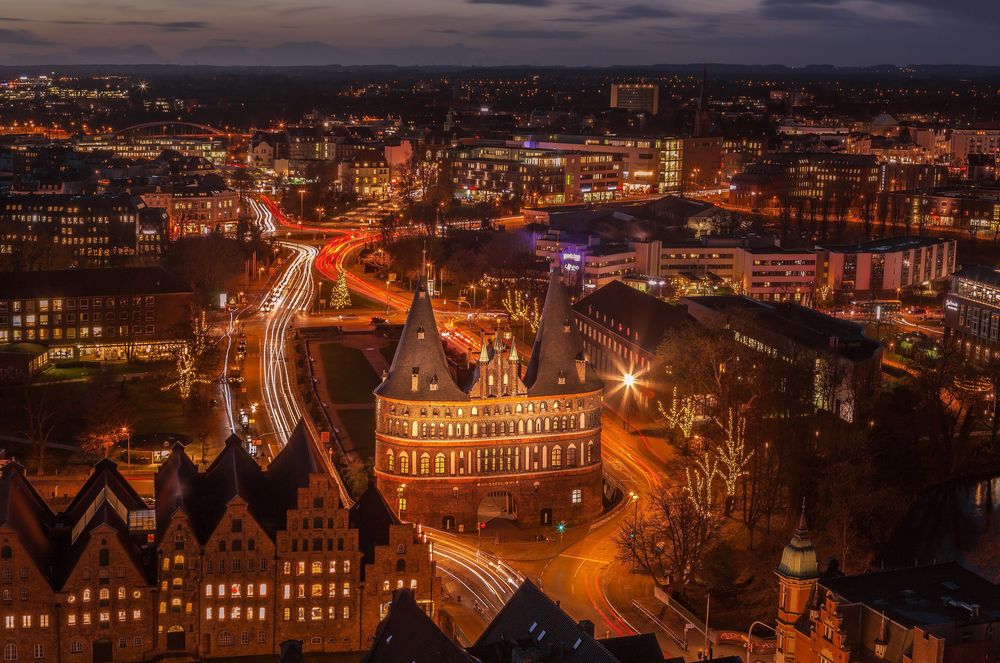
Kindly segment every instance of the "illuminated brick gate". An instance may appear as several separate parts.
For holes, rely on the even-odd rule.
[[[602,511],[601,412],[603,384],[588,372],[579,335],[572,321],[568,297],[555,276],[550,284],[531,358],[523,376],[516,347],[507,348],[499,338],[485,344],[467,383],[460,387],[450,372],[437,330],[429,295],[422,286],[417,290],[389,374],[375,391],[377,411],[375,473],[378,488],[402,518],[439,528],[472,531],[481,520],[499,518],[529,525],[550,525],[562,521],[572,525],[593,518]]]

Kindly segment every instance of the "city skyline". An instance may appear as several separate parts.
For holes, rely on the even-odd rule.
[[[417,3],[388,0],[370,4],[352,0],[326,5],[301,0],[249,3],[220,0],[205,3],[177,0],[153,7],[136,2],[49,0],[36,6],[6,9],[0,16],[0,57],[10,64],[111,64],[302,65],[412,64],[417,65],[627,65],[710,61],[749,64],[834,65],[911,64],[1000,64],[987,38],[1000,22],[1000,6],[981,0],[965,0],[945,5],[927,0],[818,0],[810,3],[785,0],[712,0],[692,5],[676,1],[591,3],[578,0],[427,0]]]

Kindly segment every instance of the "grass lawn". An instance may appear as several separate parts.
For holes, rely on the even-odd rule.
[[[374,409],[360,409],[358,410],[338,410],[337,415],[343,424],[359,456],[366,460],[371,458],[374,453],[374,443],[375,413]]]
[[[322,362],[327,382],[327,389],[333,406],[338,403],[369,403],[372,399],[372,392],[380,382],[379,377],[364,356],[361,350],[345,347],[338,343],[331,342],[320,345],[320,358]]]

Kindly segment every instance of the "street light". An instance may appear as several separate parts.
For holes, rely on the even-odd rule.
[[[131,468],[131,454],[130,450],[131,434],[130,429],[126,426],[122,426],[121,431],[122,435],[126,436],[127,444],[127,452],[126,463],[129,468]]]
[[[766,623],[759,621],[754,621],[750,626],[747,631],[746,654],[746,663],[750,663],[750,654],[752,650],[752,631],[755,626],[759,625],[769,629],[776,634],[776,630]]]
[[[632,545],[632,570],[633,575],[636,571],[636,566],[637,558],[636,549],[638,537],[637,532],[638,504],[639,496],[636,492],[632,491],[630,493],[630,497],[634,505],[634,516],[632,536],[633,540]]]
[[[630,372],[626,372],[622,378],[622,383],[625,388],[623,399],[625,403],[626,415],[626,432],[628,432],[630,427],[630,414],[631,398],[630,400],[629,395],[636,383],[636,377]]]

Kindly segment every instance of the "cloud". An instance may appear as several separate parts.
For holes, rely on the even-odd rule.
[[[678,14],[670,8],[657,7],[646,4],[631,4],[616,8],[608,8],[586,3],[578,3],[575,8],[583,13],[551,20],[575,23],[610,23],[628,21],[668,18],[675,18]]]
[[[93,19],[55,19],[43,20],[12,17],[0,17],[0,22],[35,23],[62,25],[104,25],[130,27],[147,27],[170,32],[176,32],[205,29],[211,25],[204,21],[187,20],[181,21],[122,20],[112,21]]]
[[[112,25],[132,27],[149,27],[170,32],[179,32],[205,29],[209,27],[209,23],[202,21],[169,21],[165,22],[155,21],[127,20],[123,21],[114,21]]]
[[[31,32],[26,30],[16,29],[0,29],[0,44],[8,44],[26,46],[33,46],[50,45],[53,43],[40,38]]]
[[[551,30],[538,30],[526,29],[522,30],[512,29],[491,29],[478,32],[478,36],[490,38],[505,39],[536,39],[540,40],[563,39],[577,39],[585,36],[585,33],[577,31]]]
[[[458,34],[462,34],[460,30],[449,28],[429,28],[425,31],[427,32],[439,34],[448,34],[453,35]]]
[[[551,0],[466,0],[468,4],[479,4],[502,5],[510,6],[533,7],[546,7],[552,4]]]

